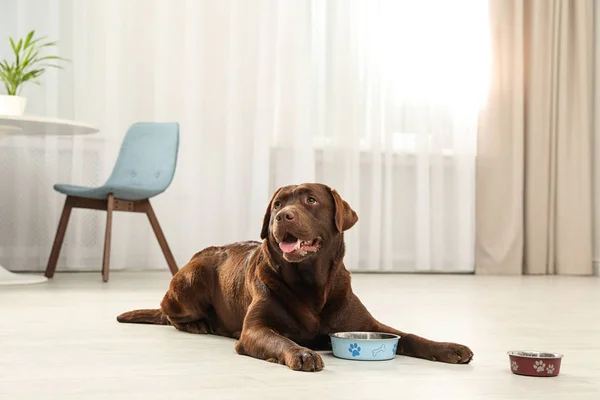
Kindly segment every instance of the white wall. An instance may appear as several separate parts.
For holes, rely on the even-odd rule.
[[[594,198],[593,202],[594,208],[594,266],[597,275],[600,275],[600,6],[596,6],[595,13],[596,26],[595,59],[595,111],[593,147],[594,160],[593,171]]]

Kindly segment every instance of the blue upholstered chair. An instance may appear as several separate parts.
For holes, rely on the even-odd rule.
[[[111,175],[104,185],[95,188],[62,184],[55,185],[53,189],[67,196],[46,270],[45,276],[51,279],[54,274],[72,208],[81,208],[107,211],[107,218],[102,273],[104,282],[108,281],[109,273],[110,245],[113,211],[124,211],[146,213],[172,274],[177,272],[178,268],[150,203],[149,199],[165,191],[172,181],[176,168],[179,140],[179,125],[175,123],[136,123],[129,128],[124,140],[115,166]]]

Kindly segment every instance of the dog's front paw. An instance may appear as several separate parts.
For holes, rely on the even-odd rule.
[[[431,358],[433,361],[437,361],[454,364],[467,364],[472,360],[473,356],[473,352],[466,346],[454,343],[436,343],[436,344],[432,352]]]
[[[323,360],[319,354],[307,348],[296,348],[289,351],[285,356],[285,363],[291,370],[314,372],[321,371],[324,367]]]

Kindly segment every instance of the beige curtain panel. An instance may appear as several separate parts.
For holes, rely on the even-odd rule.
[[[492,68],[489,99],[480,118],[476,187],[476,272],[484,274],[545,274],[588,275],[592,273],[592,147],[594,92],[594,0],[489,0],[492,55]]]

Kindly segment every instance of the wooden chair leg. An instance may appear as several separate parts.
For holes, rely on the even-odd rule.
[[[45,274],[46,278],[52,278],[55,272],[57,264],[64,238],[67,228],[72,208],[73,208],[72,199],[70,196],[67,196],[59,222],[56,233],[54,242],[49,258]]]
[[[110,193],[108,197],[107,208],[107,215],[105,237],[104,250],[102,270],[103,280],[105,282],[107,282],[109,278],[109,268],[110,260],[111,240],[112,218],[115,201],[114,196]]]
[[[147,216],[155,234],[165,258],[173,276],[178,272],[178,268],[175,260],[172,254],[157,218],[151,205],[148,200],[144,207]]]

